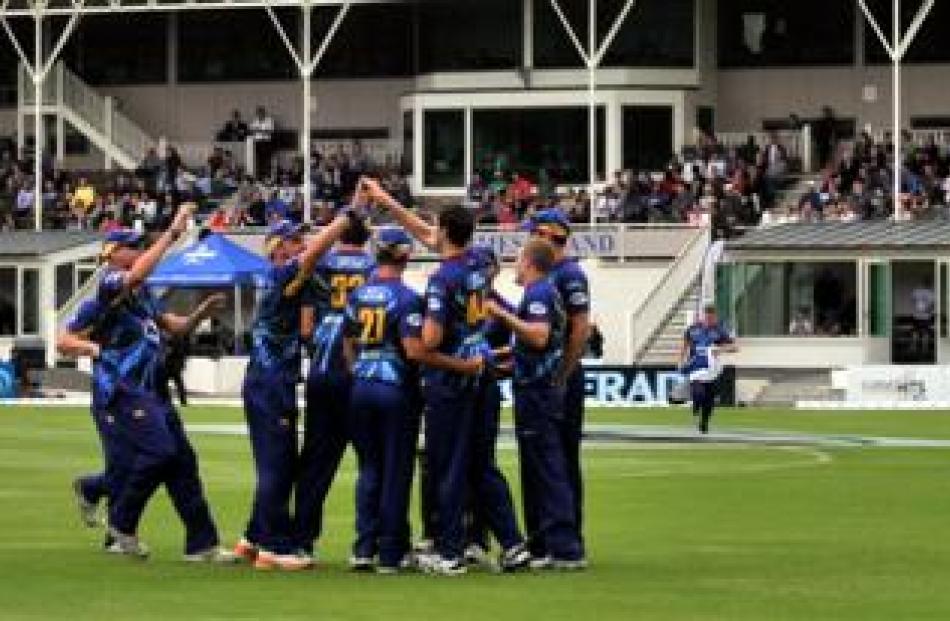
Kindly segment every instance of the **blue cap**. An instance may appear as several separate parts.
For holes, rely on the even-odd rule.
[[[141,232],[131,229],[118,229],[107,233],[104,242],[107,244],[113,244],[123,246],[136,246],[142,243],[144,236]]]
[[[377,251],[384,250],[396,256],[407,256],[411,253],[413,246],[413,240],[402,228],[393,226],[380,228],[377,232],[375,239],[375,244]]]
[[[291,239],[299,236],[308,231],[308,226],[301,224],[297,224],[285,219],[271,225],[268,230],[267,238],[275,238],[283,240]]]
[[[556,208],[547,208],[539,211],[532,216],[533,224],[532,233],[546,233],[556,237],[565,238],[569,237],[571,233],[570,226],[570,220],[566,214],[561,210]]]
[[[492,267],[499,265],[499,260],[497,254],[492,246],[485,244],[477,244],[472,246],[469,251],[469,255],[475,267],[481,269]]]

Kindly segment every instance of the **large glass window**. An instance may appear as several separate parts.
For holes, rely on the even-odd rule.
[[[558,108],[474,109],[472,122],[473,140],[473,164],[477,173],[489,181],[497,171],[507,174],[518,172],[537,182],[544,175],[554,183],[586,183],[589,179],[589,109],[585,107]],[[597,109],[597,165],[599,177],[603,178],[605,163],[605,112],[602,106]]]
[[[814,262],[776,263],[743,263],[724,266],[719,272],[720,281],[717,285],[717,304],[732,321],[738,335],[746,337],[806,336],[855,336],[857,332],[857,273],[855,263],[826,263]]]
[[[402,166],[405,172],[409,174],[413,173],[414,149],[414,121],[415,117],[414,110],[403,111],[403,134],[402,157]]]
[[[868,295],[868,334],[873,337],[886,337],[890,335],[891,319],[891,288],[890,265],[883,263],[877,263],[869,265]]]
[[[694,65],[695,45],[694,0],[651,0],[638,3],[628,14],[603,60],[603,66],[623,66],[690,67]],[[535,65],[539,67],[581,67],[583,62],[549,1],[535,1],[534,45]],[[588,24],[589,6],[587,0],[559,0],[563,12],[586,50],[588,39]],[[598,40],[602,42],[626,3],[622,0],[599,0],[597,22]]]
[[[74,266],[70,263],[57,265],[55,269],[55,306],[58,311],[73,296],[74,290]]]
[[[38,334],[39,330],[39,282],[40,278],[38,269],[30,268],[22,269],[23,310],[22,308],[22,333],[30,335]]]
[[[419,72],[513,69],[521,65],[522,2],[512,0],[460,0],[452,2],[441,0],[427,0],[419,5]]]
[[[413,74],[412,59],[412,49],[413,15],[411,6],[394,4],[375,5],[363,4],[352,6],[342,22],[316,72],[316,76],[347,78],[406,76]],[[339,9],[334,6],[329,8],[315,9],[313,24],[313,46],[314,52],[322,41]]]
[[[17,331],[18,298],[17,271],[15,267],[0,267],[0,336],[15,336]]]
[[[63,50],[63,59],[67,66],[92,84],[129,84],[162,83],[167,80],[167,16],[160,13],[136,13],[132,14],[98,15],[83,17]]]
[[[830,2],[823,0],[731,0],[718,3],[719,65],[724,67],[784,66],[842,64],[854,62],[854,22],[856,2]]]
[[[624,106],[622,111],[623,167],[627,170],[664,170],[673,155],[673,112],[671,106]]]
[[[464,187],[464,110],[425,110],[424,115],[424,186],[429,187]]]
[[[234,11],[184,11],[179,16],[178,75],[180,81],[192,82],[243,80],[286,80],[298,77],[298,71],[272,23],[263,10],[238,10]],[[294,43],[299,38],[293,35],[299,31],[299,9],[274,9]],[[321,20],[324,12],[314,10],[314,22]]]

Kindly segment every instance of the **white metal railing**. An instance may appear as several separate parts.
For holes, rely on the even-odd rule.
[[[904,142],[912,146],[921,147],[928,145],[932,142],[940,147],[946,148],[950,148],[950,128],[935,128],[937,129],[917,130],[904,130],[905,134],[909,134],[909,142]],[[890,127],[883,127],[869,133],[876,144],[883,144],[891,141],[892,132]]]
[[[121,112],[112,109],[112,128],[111,137],[113,144],[125,153],[135,162],[141,162],[149,149],[154,146],[154,141],[144,130]]]
[[[57,83],[62,84],[62,104],[71,110],[98,132],[107,135],[106,98],[82,81],[77,75],[66,69],[63,63],[56,64]]]
[[[710,229],[698,229],[696,234],[683,249],[673,262],[665,275],[638,307],[631,315],[631,329],[630,333],[631,345],[629,360],[636,361],[641,357],[653,337],[661,327],[671,311],[680,301],[695,281],[702,267],[710,241]]]

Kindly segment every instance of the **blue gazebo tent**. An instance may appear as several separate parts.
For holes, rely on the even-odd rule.
[[[147,282],[148,286],[184,289],[219,289],[233,287],[235,304],[234,328],[237,333],[242,323],[240,288],[247,286],[260,287],[269,266],[268,261],[251,251],[230,240],[223,235],[213,233],[198,240],[181,251],[166,258],[155,270]]]

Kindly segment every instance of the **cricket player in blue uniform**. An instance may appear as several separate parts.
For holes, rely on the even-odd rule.
[[[556,259],[554,248],[545,240],[533,239],[522,248],[517,267],[518,281],[524,288],[524,295],[515,314],[493,301],[488,301],[485,308],[513,331],[515,422],[519,449],[524,507],[526,513],[534,516],[535,530],[529,531],[529,537],[539,542],[548,555],[532,562],[532,567],[562,569],[582,569],[585,565],[581,541],[576,526],[573,492],[567,474],[568,465],[561,436],[565,416],[562,387],[557,383],[562,361],[567,319],[561,296],[550,278]]]
[[[148,549],[138,538],[139,521],[147,503],[158,487],[163,484],[186,528],[185,559],[191,561],[234,562],[234,556],[219,547],[218,534],[203,493],[195,454],[189,443],[177,412],[159,392],[161,357],[160,329],[177,334],[188,330],[187,319],[161,312],[156,301],[142,285],[165,252],[185,228],[193,212],[193,205],[183,205],[168,231],[146,250],[142,250],[142,235],[133,231],[118,231],[109,234],[101,257],[109,263],[95,294],[95,303],[105,316],[95,340],[72,351],[73,355],[90,355],[94,360],[94,403],[107,415],[105,421],[111,428],[103,437],[116,444],[116,451],[107,451],[112,467],[122,471],[112,481],[109,515],[109,535],[113,539],[108,551],[139,557],[148,556]],[[71,327],[78,329],[81,323],[77,322]]]
[[[703,317],[686,329],[680,355],[680,366],[682,372],[690,382],[693,414],[698,420],[698,431],[703,434],[708,434],[710,420],[715,409],[717,381],[723,369],[719,357],[724,353],[735,353],[738,349],[731,334],[718,322],[715,304],[709,304],[704,307]]]
[[[420,242],[439,253],[442,262],[427,284],[422,339],[428,357],[424,361],[425,449],[436,497],[435,510],[439,517],[434,548],[437,556],[425,561],[425,570],[445,575],[458,575],[467,572],[463,557],[465,545],[464,511],[471,454],[471,440],[481,375],[493,354],[484,339],[483,327],[487,317],[484,307],[488,291],[488,279],[474,264],[468,252],[475,228],[474,216],[463,207],[450,208],[440,213],[435,227],[424,221],[383,190],[376,180],[365,178],[360,182],[368,199],[385,207],[400,224]],[[482,501],[491,494],[480,488],[475,492]]]
[[[507,572],[526,567],[531,559],[518,525],[508,484],[496,461],[496,447],[499,430],[502,398],[499,380],[511,374],[511,332],[508,326],[492,316],[484,324],[483,333],[487,345],[492,351],[491,359],[496,360],[481,378],[472,431],[467,507],[467,544],[465,558],[469,564],[489,564],[487,532],[492,532],[504,551],[498,565]],[[510,310],[515,310],[493,289],[493,284],[500,271],[499,259],[491,246],[477,245],[471,248],[469,255],[474,267],[483,273],[488,282],[488,299]]]
[[[317,298],[312,301],[319,320],[311,341],[312,356],[306,386],[305,430],[294,494],[294,527],[295,547],[304,554],[313,555],[314,542],[321,536],[324,503],[349,440],[348,418],[349,396],[351,381],[342,350],[345,309],[351,293],[367,282],[375,266],[373,257],[364,249],[371,233],[364,225],[345,230],[337,244],[317,265],[314,276]]]
[[[562,361],[556,375],[556,382],[564,388],[564,420],[559,426],[560,436],[567,465],[567,474],[574,500],[575,522],[583,547],[583,481],[581,465],[581,444],[583,435],[585,384],[581,359],[586,348],[590,330],[590,295],[587,277],[577,260],[567,256],[567,246],[571,232],[569,218],[559,209],[545,209],[535,214],[524,224],[531,236],[547,240],[552,244],[555,254],[555,263],[549,275],[562,298],[567,315],[566,333]],[[547,557],[547,551],[540,549],[537,541],[532,541],[531,549],[533,556]],[[526,514],[526,529],[531,533],[538,527],[532,515]]]
[[[305,240],[305,229],[288,221],[282,221],[272,225],[265,239],[265,251],[271,262],[257,315],[251,329],[252,345],[242,393],[256,471],[256,486],[251,514],[244,536],[234,548],[236,554],[253,562],[257,569],[301,570],[313,566],[312,558],[296,553],[289,505],[297,470],[297,409],[296,386],[301,366],[300,343],[302,306],[315,265],[346,229],[358,220],[352,210],[346,210],[317,234]]]
[[[122,445],[115,441],[109,421],[113,418],[100,402],[102,396],[93,383],[92,398],[92,416],[102,446],[105,469],[100,472],[77,477],[73,484],[82,521],[88,528],[101,525],[98,508],[101,501],[114,496],[114,491],[122,486],[121,476],[127,471],[116,466],[127,461],[126,456],[116,453],[122,450]],[[99,300],[94,297],[82,301],[72,317],[58,336],[57,345],[59,352],[65,356],[81,357],[86,356],[97,357],[101,349],[97,343],[104,338],[106,322],[111,318],[110,308],[103,308]],[[224,297],[218,293],[206,298],[189,316],[181,319],[165,314],[165,322],[180,326],[184,333],[189,333],[203,320],[223,305]],[[158,380],[158,391],[169,400],[165,382]],[[113,240],[124,236],[127,240],[135,239],[137,234],[117,233],[112,235]],[[107,542],[111,543],[111,538],[107,537]]]
[[[371,569],[378,554],[377,572],[394,573],[409,564],[410,538],[408,511],[420,417],[420,379],[416,362],[425,357],[421,339],[422,321],[422,298],[401,281],[411,254],[413,241],[401,228],[389,227],[378,232],[376,238],[377,271],[368,283],[356,289],[350,297],[346,312],[346,356],[352,363],[353,384],[350,403],[353,441],[357,456],[359,472],[356,487],[356,539],[350,565],[357,570]]]

